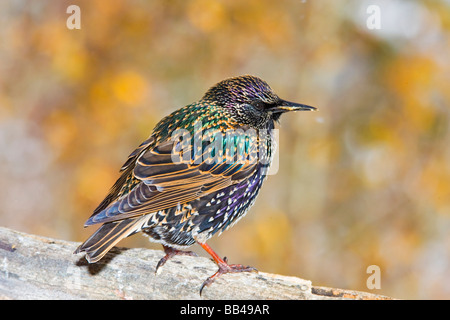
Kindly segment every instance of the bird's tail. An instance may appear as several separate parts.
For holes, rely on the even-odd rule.
[[[148,216],[143,216],[136,218],[130,218],[115,222],[104,223],[96,232],[75,250],[74,254],[82,252],[86,252],[86,258],[89,263],[94,263],[98,261],[114,246],[121,240],[135,233],[140,231],[149,218]]]

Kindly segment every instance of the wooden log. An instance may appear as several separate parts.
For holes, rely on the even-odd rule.
[[[170,260],[155,274],[155,267],[160,258],[164,255],[163,251],[139,248],[131,249],[115,247],[102,260],[94,264],[88,264],[83,254],[75,255],[73,253],[80,243],[52,239],[24,233],[0,227],[0,299],[169,299],[173,300],[224,299],[295,299],[300,300],[323,299],[389,299],[388,297],[362,292],[311,286],[311,281],[293,277],[261,272],[232,274],[225,275],[203,290],[202,296],[199,295],[200,286],[207,277],[217,271],[217,267],[213,261],[203,257],[177,256]]]

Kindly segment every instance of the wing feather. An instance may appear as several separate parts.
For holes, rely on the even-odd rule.
[[[225,161],[225,157],[222,157],[223,161],[216,163],[211,163],[205,160],[197,164],[198,158],[193,157],[188,161],[172,162],[172,152],[175,143],[171,138],[153,145],[155,140],[150,138],[131,154],[122,168],[123,173],[128,174],[126,178],[121,177],[113,188],[114,193],[109,195],[89,219],[85,225],[117,221],[136,217],[142,215],[156,212],[177,206],[177,205],[190,202],[244,180],[254,174],[258,167],[256,161],[236,161],[236,155],[234,161]],[[132,189],[122,195],[118,185],[131,179]],[[201,159],[207,159],[207,155],[203,154]]]
[[[83,244],[78,247],[74,253],[86,252],[86,258],[90,264],[98,261],[115,245],[124,238],[136,232],[140,231],[142,227],[147,221],[148,217],[125,219],[117,222],[104,224],[88,239]]]

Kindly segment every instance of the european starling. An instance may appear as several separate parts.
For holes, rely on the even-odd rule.
[[[121,175],[105,198],[84,225],[103,224],[94,234],[76,249],[75,253],[86,252],[86,259],[91,263],[97,262],[122,239],[141,231],[151,240],[162,244],[166,255],[157,264],[156,270],[176,254],[196,255],[189,251],[180,251],[196,242],[210,254],[220,269],[202,284],[200,291],[224,273],[234,272],[257,271],[253,268],[228,263],[226,258],[220,258],[205,242],[217,232],[221,233],[233,225],[246,214],[254,202],[265,179],[275,151],[274,122],[278,121],[282,113],[300,110],[315,110],[314,107],[290,102],[280,99],[265,81],[253,76],[245,75],[224,80],[211,87],[201,99],[174,112],[160,121],[149,138],[130,154],[120,171]]]

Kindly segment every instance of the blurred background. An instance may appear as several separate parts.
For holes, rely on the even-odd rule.
[[[208,243],[222,256],[227,256],[230,262],[254,266],[261,271],[296,276],[311,280],[314,285],[360,290],[401,298],[422,299],[450,299],[450,58],[450,1],[350,1],[346,0],[226,1],[195,0],[147,1],[8,1],[0,1],[0,225],[22,231],[72,241],[84,241],[96,228],[83,229],[84,223],[118,177],[118,171],[130,152],[148,137],[158,120],[176,109],[199,99],[210,86],[225,78],[250,73],[265,79],[282,98],[319,107],[319,112],[291,114],[280,119],[279,171],[267,180],[255,205],[247,216],[233,228]],[[68,29],[66,8],[74,3],[81,8],[81,29]],[[369,265],[378,265],[381,271],[381,289],[370,290],[366,285]],[[162,248],[138,234],[122,242],[120,246]],[[199,247],[195,246],[197,253],[207,256]]]

